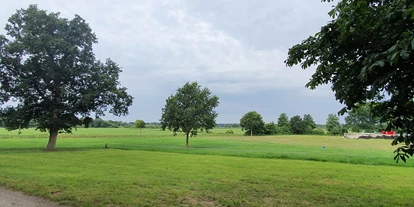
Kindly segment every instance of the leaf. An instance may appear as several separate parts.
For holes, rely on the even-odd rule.
[[[410,55],[408,52],[404,50],[405,51],[401,51],[400,56],[404,59],[406,60],[409,59]]]
[[[400,156],[401,160],[403,160],[406,164],[406,159],[404,155],[402,155]]]
[[[386,51],[391,52],[392,52],[396,49],[397,45],[396,43],[395,45],[394,45]]]
[[[414,37],[411,42],[411,49],[414,50]],[[413,12],[413,14],[414,14],[414,13]]]
[[[373,65],[381,67],[384,67],[385,63],[384,61],[378,61],[373,64]]]
[[[397,160],[399,155],[398,154],[394,156],[394,160]]]
[[[399,58],[398,53],[400,52],[396,52],[392,54],[390,58],[390,62],[393,64],[396,64],[398,61],[398,56]]]

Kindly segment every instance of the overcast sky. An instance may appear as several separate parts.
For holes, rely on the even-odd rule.
[[[316,0],[197,0],[124,0],[120,1],[100,0],[93,1],[75,0],[46,0],[30,1],[26,0],[10,1],[1,0],[0,15],[0,24],[3,29],[8,19],[17,9],[27,8],[29,4],[37,4],[40,9],[61,13],[62,17],[72,19],[76,13],[86,20],[97,36],[99,43],[93,48],[97,58],[102,60],[109,57],[119,64],[123,70],[120,79],[122,85],[128,88],[128,92],[134,97],[134,102],[130,109],[130,114],[125,117],[104,116],[104,119],[131,121],[142,119],[147,122],[158,122],[161,116],[161,110],[165,103],[165,99],[188,81],[196,81],[204,87],[208,87],[215,95],[219,96],[220,105],[216,109],[219,114],[217,123],[237,123],[245,113],[254,110],[261,114],[265,122],[275,121],[282,112],[289,116],[311,114],[317,123],[325,123],[328,114],[337,112],[343,107],[336,100],[329,86],[324,86],[312,91],[304,87],[314,70],[303,70],[299,67],[286,67],[284,63],[289,48],[319,31],[330,19],[327,14],[332,5]]]

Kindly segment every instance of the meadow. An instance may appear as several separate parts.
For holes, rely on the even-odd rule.
[[[236,134],[225,134],[226,129],[214,129],[212,134],[201,133],[196,137],[190,137],[189,149],[185,149],[185,139],[182,133],[174,137],[171,132],[158,129],[144,129],[141,135],[138,129],[121,128],[115,129],[79,129],[70,134],[59,134],[56,152],[44,152],[48,135],[31,129],[25,130],[19,136],[16,131],[9,132],[0,128],[0,185],[32,195],[41,196],[68,206],[411,206],[412,202],[408,198],[413,192],[411,184],[414,180],[410,174],[414,166],[410,158],[407,163],[397,163],[392,159],[395,146],[390,145],[390,140],[345,139],[339,136],[313,136],[307,135],[266,136],[246,137],[240,129],[232,129]]]

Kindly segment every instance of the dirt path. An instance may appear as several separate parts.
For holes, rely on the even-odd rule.
[[[23,193],[10,190],[3,187],[0,187],[0,207],[64,207],[52,202],[39,197],[31,196],[24,195]]]

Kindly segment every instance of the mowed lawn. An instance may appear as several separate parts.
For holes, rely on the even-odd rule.
[[[70,135],[62,134],[58,139],[58,152],[43,152],[47,142],[47,134],[26,130],[18,137],[15,132],[0,131],[0,185],[25,192],[31,195],[38,195],[63,204],[75,206],[413,206],[409,198],[414,192],[411,186],[414,180],[411,175],[413,162],[395,164],[392,158],[394,146],[390,146],[390,140],[352,140],[329,136],[274,136],[252,137],[242,136],[234,129],[237,135],[227,135],[221,130],[213,130],[214,134],[201,134],[194,138],[190,138],[190,149],[184,149],[185,140],[181,134],[173,138],[170,132],[146,129],[142,135],[135,129],[81,129]],[[109,149],[103,149],[106,143]]]

